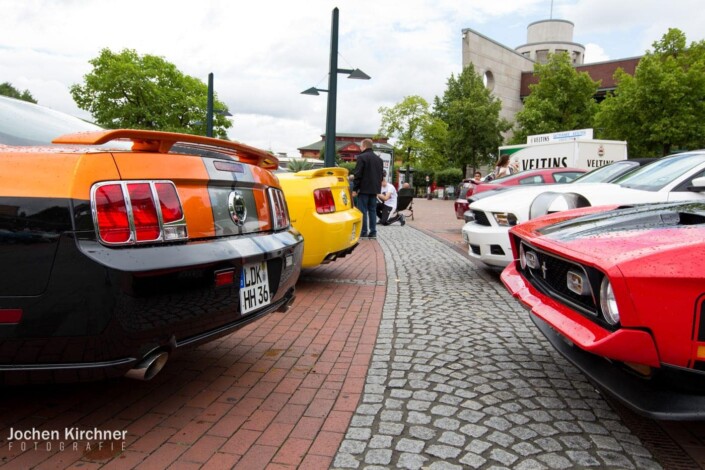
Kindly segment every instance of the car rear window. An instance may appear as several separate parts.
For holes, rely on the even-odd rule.
[[[556,183],[568,183],[574,180],[580,176],[584,174],[584,172],[574,172],[557,172],[553,173],[553,177]]]
[[[80,132],[102,130],[99,126],[48,108],[19,100],[4,97],[0,97],[0,143],[8,145],[28,146],[33,145],[48,145],[55,138],[65,134]]]
[[[544,178],[540,175],[535,175],[529,177],[523,178],[519,180],[519,184],[522,185],[540,184],[544,183]]]

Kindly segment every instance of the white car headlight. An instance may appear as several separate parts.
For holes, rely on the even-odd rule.
[[[493,215],[496,221],[499,226],[513,226],[517,224],[517,218],[514,214],[510,213],[502,212],[492,212]]]
[[[617,325],[620,321],[620,316],[615,296],[611,284],[605,275],[601,283],[600,292],[600,304],[605,320],[611,325]]]

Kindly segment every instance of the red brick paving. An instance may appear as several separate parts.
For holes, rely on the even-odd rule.
[[[8,387],[0,390],[0,464],[8,468],[105,468],[109,469],[204,468],[281,469],[329,467],[360,399],[379,326],[386,289],[384,259],[378,242],[364,240],[351,256],[304,272],[297,288],[297,299],[289,312],[272,314],[228,336],[173,358],[162,373],[148,383],[125,379],[83,384]],[[19,449],[19,442],[6,443],[10,428],[25,430],[59,430],[75,426],[85,429],[128,431],[123,452],[121,440],[111,449],[97,450],[97,442],[78,442],[76,451],[68,441],[65,449],[34,450],[34,441],[28,441],[26,450]]]

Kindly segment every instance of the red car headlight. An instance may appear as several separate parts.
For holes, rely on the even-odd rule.
[[[620,315],[615,296],[611,284],[605,275],[601,283],[600,292],[600,304],[604,318],[611,325],[617,325],[620,321]]]

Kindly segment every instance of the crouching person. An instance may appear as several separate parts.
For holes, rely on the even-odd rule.
[[[382,181],[381,193],[377,195],[378,202],[377,205],[376,212],[379,219],[379,223],[386,226],[398,221],[399,221],[402,226],[405,225],[405,217],[397,212],[397,192],[393,185],[389,184],[384,177]]]

